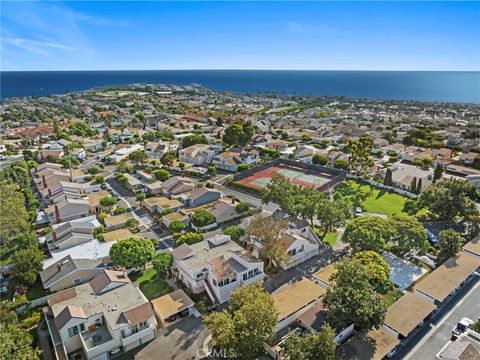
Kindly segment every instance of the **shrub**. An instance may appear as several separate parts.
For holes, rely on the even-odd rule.
[[[112,215],[118,215],[123,214],[127,212],[127,209],[123,207],[118,207],[114,209],[112,213],[114,214]]]
[[[230,226],[224,229],[224,234],[229,235],[231,236],[232,240],[237,241],[239,241],[244,234],[245,232],[246,231],[239,226],[235,225],[232,226]]]
[[[191,217],[192,222],[195,226],[200,227],[201,227],[214,223],[216,219],[215,218],[213,214],[204,209],[201,209],[194,212]]]
[[[171,175],[169,171],[165,169],[159,169],[155,171],[153,173],[156,179],[160,181],[166,181],[170,176]]]
[[[250,205],[248,203],[244,202],[241,202],[235,206],[235,211],[240,214],[247,212],[250,208]]]
[[[199,233],[194,232],[190,232],[180,236],[176,241],[176,245],[178,246],[185,243],[185,244],[190,245],[203,241],[203,235]]]
[[[100,199],[100,205],[106,207],[112,206],[116,204],[117,200],[115,197],[109,196],[103,197],[105,198]]]

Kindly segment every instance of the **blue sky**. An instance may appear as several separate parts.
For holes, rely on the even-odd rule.
[[[227,2],[7,2],[1,1],[1,70],[187,69],[309,69],[332,70],[480,70],[480,3],[473,2]]]

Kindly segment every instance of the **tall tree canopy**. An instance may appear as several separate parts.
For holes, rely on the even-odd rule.
[[[225,130],[222,140],[226,143],[230,145],[237,145],[244,146],[248,144],[251,140],[254,134],[255,130],[253,124],[249,121],[242,122],[238,121],[228,126]]]
[[[345,149],[346,153],[349,154],[349,158],[348,162],[350,170],[355,170],[360,175],[364,175],[367,169],[374,165],[374,159],[370,156],[374,145],[374,141],[369,135],[364,135],[360,137],[355,139],[348,139]]]
[[[343,237],[344,241],[351,245],[356,250],[364,251],[369,250],[380,251],[390,239],[392,231],[388,220],[374,216],[369,216],[367,217],[359,217],[352,219],[347,225]]]
[[[256,357],[264,352],[264,343],[272,339],[275,334],[275,327],[277,323],[277,315],[272,296],[264,290],[263,286],[259,283],[239,287],[231,294],[229,309],[221,312],[215,312],[205,317],[204,322],[212,334],[213,339],[218,348],[233,353],[236,359],[245,360],[255,359]]]
[[[383,323],[386,311],[386,305],[381,297],[375,290],[371,284],[371,279],[369,271],[363,266],[359,265],[358,261],[346,260],[336,266],[336,272],[331,276],[330,280],[334,285],[327,292],[323,298],[323,302],[325,306],[329,311],[329,316],[330,322],[336,326],[348,326],[354,322],[357,327],[364,329],[379,328]]]
[[[288,260],[288,256],[280,241],[282,235],[282,231],[287,227],[287,221],[275,219],[272,216],[263,218],[261,214],[257,214],[250,222],[247,228],[246,233],[247,238],[249,239],[253,237],[260,240],[263,246],[260,250],[260,257],[267,262],[267,268],[274,264],[277,266],[282,264]]]
[[[150,241],[138,238],[130,238],[128,239],[122,240],[113,245],[110,250],[110,257],[113,263],[117,265],[122,266],[128,269],[135,268],[141,268],[145,267],[146,263],[152,260],[155,253],[155,248],[152,242]]]
[[[440,240],[438,245],[440,250],[436,260],[437,264],[441,264],[442,263],[449,258],[458,255],[462,248],[463,242],[464,240],[460,233],[452,229],[448,229],[440,231],[439,236],[439,240]]]
[[[335,352],[337,345],[335,338],[336,334],[332,327],[326,323],[322,327],[318,334],[309,333],[302,335],[296,333],[288,336],[286,343],[285,352],[288,359],[297,360],[335,360]]]
[[[28,287],[33,285],[36,281],[39,272],[43,270],[44,253],[40,250],[36,244],[31,244],[31,245],[14,253],[12,260],[14,263],[15,279],[20,283]]]
[[[390,273],[390,268],[388,264],[382,256],[378,253],[374,251],[363,251],[355,254],[352,261],[356,261],[362,265],[367,271],[371,280],[369,281],[375,289],[381,289],[383,285],[385,285],[389,279]]]
[[[475,186],[467,181],[459,179],[449,178],[451,179],[444,179],[433,184],[424,189],[420,195],[419,199],[420,205],[427,208],[441,220],[452,220],[458,217],[468,220],[473,217],[478,217],[479,213],[475,204],[475,200],[477,195]]]
[[[182,139],[182,147],[185,148],[189,147],[193,145],[200,144],[208,144],[208,141],[206,137],[202,134],[194,134],[192,135],[186,136],[186,137]]]
[[[25,198],[18,185],[8,180],[0,180],[0,245],[8,244],[13,238],[23,232],[27,231],[29,228],[29,217],[25,205]]]
[[[394,215],[389,221],[391,228],[391,236],[390,241],[395,243],[400,251],[404,253],[414,250],[422,252],[427,250],[428,246],[428,240],[423,226],[415,217]]]

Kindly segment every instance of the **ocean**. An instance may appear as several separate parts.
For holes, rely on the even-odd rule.
[[[307,94],[321,96],[344,96],[354,98],[408,100],[468,103],[480,103],[480,72],[471,72],[375,71],[294,71],[254,70],[154,70],[150,71],[46,71],[24,72],[0,72],[1,90],[0,98],[7,98],[17,96],[38,96],[84,90],[99,86],[120,85],[139,83],[153,83],[185,85],[195,83],[211,89],[234,92],[275,92],[289,94]]]

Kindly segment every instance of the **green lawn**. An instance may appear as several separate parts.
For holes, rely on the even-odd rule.
[[[156,271],[152,268],[151,268],[142,273],[133,275],[130,277],[132,281],[138,284],[140,289],[149,301],[153,299],[166,294],[172,291],[171,287],[163,280],[157,279],[157,275]]]
[[[41,281],[38,278],[34,285],[30,287],[27,291],[27,295],[26,293],[27,300],[31,301],[42,297],[46,295],[46,294]]]
[[[352,180],[347,180],[336,188],[333,195],[337,198],[344,198],[349,200],[356,206],[361,206],[363,211],[384,214],[391,216],[394,214],[400,214],[405,213],[403,210],[405,203],[407,202],[408,198],[395,193],[390,193],[387,191],[375,188],[367,184],[361,184]]]
[[[327,245],[332,246],[334,245],[337,239],[337,233],[335,230],[334,232],[330,232],[322,239],[323,243]]]
[[[384,300],[387,306],[387,308],[389,307],[398,299],[399,295],[397,289],[391,289],[393,290],[389,290],[386,294],[381,294],[381,296]]]

